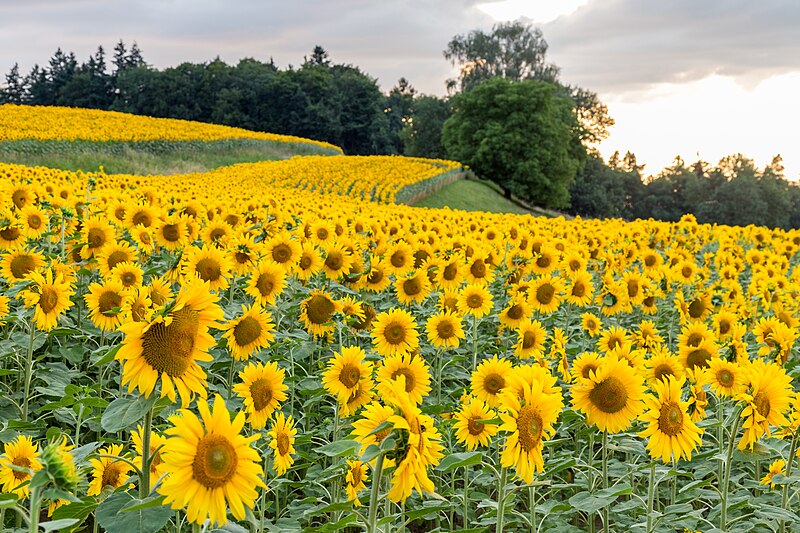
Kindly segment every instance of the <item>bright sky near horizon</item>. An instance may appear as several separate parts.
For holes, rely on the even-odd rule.
[[[451,37],[478,28],[489,30],[493,23],[525,17],[541,28],[549,45],[548,60],[561,67],[561,81],[597,91],[616,123],[609,138],[598,147],[606,157],[616,150],[634,152],[648,175],[657,173],[679,155],[689,163],[700,158],[714,164],[723,156],[741,152],[762,166],[781,153],[788,179],[800,180],[800,148],[797,143],[800,108],[795,99],[800,92],[800,2],[793,0],[670,0],[392,0],[333,0],[329,2],[261,0],[73,0],[0,0],[0,74],[6,73],[16,61],[24,74],[36,63],[45,64],[57,47],[75,52],[82,61],[101,43],[109,52],[117,40],[137,41],[149,63],[161,69],[185,61],[206,61],[218,56],[231,64],[246,56],[266,60],[272,57],[279,66],[298,65],[317,43],[326,48],[334,62],[352,63],[376,78],[386,92],[403,75],[421,92],[444,95],[446,80],[454,71],[441,54]]]

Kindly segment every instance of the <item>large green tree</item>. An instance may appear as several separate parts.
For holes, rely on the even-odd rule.
[[[576,122],[572,100],[561,95],[558,87],[550,83],[530,80],[516,82],[495,77],[453,98],[454,114],[444,125],[443,140],[448,156],[468,165],[480,176],[493,180],[501,186],[507,195],[514,194],[535,204],[553,208],[561,208],[569,205],[569,188],[586,153],[575,134]]]

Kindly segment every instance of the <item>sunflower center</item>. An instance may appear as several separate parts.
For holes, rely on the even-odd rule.
[[[106,235],[101,229],[97,228],[91,228],[88,233],[88,247],[94,249],[102,247],[106,241]]]
[[[447,321],[443,321],[438,323],[436,327],[437,334],[440,339],[448,339],[454,336],[455,330],[454,326],[451,322]]]
[[[580,282],[577,282],[573,285],[572,290],[572,295],[579,298],[584,296],[586,293],[586,288],[584,284]]]
[[[709,361],[711,358],[711,354],[705,349],[701,348],[691,351],[687,357],[687,366],[690,368],[707,368],[709,365]]]
[[[406,335],[406,331],[402,324],[394,322],[387,325],[384,331],[384,335],[389,344],[396,345],[401,343],[405,341]]]
[[[17,208],[21,208],[25,206],[28,202],[28,198],[27,191],[23,190],[16,190],[12,195],[12,200]]]
[[[125,287],[130,287],[136,284],[137,276],[132,272],[128,271],[121,274],[120,279]]]
[[[474,261],[470,267],[470,271],[472,275],[476,278],[482,278],[486,276],[486,267],[485,263],[483,259],[478,259]]]
[[[143,211],[138,211],[132,218],[133,226],[140,225],[145,227],[149,227],[152,223],[152,218],[147,212]]]
[[[588,379],[589,379],[592,371],[596,371],[598,367],[596,365],[590,364],[586,364],[582,369],[581,374],[583,378]]]
[[[262,332],[262,327],[258,320],[250,316],[246,316],[235,325],[233,335],[237,345],[240,346],[246,346],[255,341],[259,338]]]
[[[221,265],[214,259],[206,256],[198,261],[195,267],[196,272],[197,272],[202,280],[212,282],[219,280],[222,275]]]
[[[541,255],[536,261],[537,266],[541,268],[546,268],[550,266],[551,262],[551,258],[545,255]]]
[[[672,437],[677,436],[683,428],[683,423],[684,415],[678,403],[674,402],[670,402],[662,404],[660,411],[660,415],[658,421],[660,431]]]
[[[335,309],[334,303],[328,298],[322,295],[314,295],[307,304],[307,315],[310,321],[314,324],[322,325],[330,321]]]
[[[458,268],[456,263],[452,262],[444,267],[442,276],[444,280],[451,281],[455,280],[458,272]]]
[[[662,364],[654,368],[654,375],[655,379],[660,380],[664,380],[668,376],[674,375],[673,369],[668,364]]]
[[[180,228],[179,224],[167,224],[162,227],[161,231],[162,235],[166,241],[171,242],[176,242],[180,240],[181,236]]]
[[[515,304],[510,307],[507,313],[508,318],[512,320],[520,320],[524,315],[524,310],[522,306],[518,304]]]
[[[610,414],[616,413],[622,410],[627,404],[628,395],[624,383],[618,378],[611,376],[596,385],[589,394],[589,398],[593,405],[601,411]]]
[[[47,314],[54,310],[58,303],[59,299],[57,291],[51,287],[43,287],[38,304],[42,311]]]
[[[114,268],[118,264],[127,261],[131,259],[128,254],[122,251],[115,251],[108,255],[107,264],[109,270]]]
[[[282,456],[288,455],[290,446],[290,441],[289,436],[285,433],[280,433],[277,437],[277,442],[278,454]]]
[[[263,273],[259,275],[255,285],[262,297],[266,297],[270,295],[274,290],[275,282],[273,276],[267,273]]]
[[[142,343],[142,355],[148,364],[159,372],[163,372],[172,377],[181,377],[193,362],[191,357],[199,328],[198,312],[184,308],[171,314],[173,321],[167,326],[162,322],[153,323],[143,336]]]
[[[466,302],[469,308],[476,309],[481,307],[483,303],[483,299],[481,295],[477,294],[473,294],[466,297]]]
[[[420,280],[417,276],[411,277],[413,278],[408,279],[403,282],[403,291],[409,296],[414,296],[420,294],[422,290],[422,284]]]
[[[771,410],[771,404],[769,399],[767,395],[762,391],[762,392],[757,393],[753,400],[757,410],[762,416],[766,418],[769,414]]]
[[[237,251],[234,255],[234,258],[237,264],[241,265],[245,265],[251,262],[252,260],[249,254],[241,251]]]
[[[727,369],[722,369],[717,374],[717,379],[720,384],[724,387],[729,388],[733,385],[735,381],[735,377],[731,371]]]
[[[252,398],[254,407],[256,411],[261,411],[269,405],[273,397],[273,388],[271,382],[265,379],[261,378],[255,380],[250,386],[250,394]]]
[[[113,291],[105,291],[100,296],[98,300],[98,308],[104,316],[113,316],[117,313],[110,312],[113,309],[121,307],[122,303],[122,297],[117,293]]]
[[[639,284],[637,280],[628,280],[627,286],[628,296],[632,298],[636,297],[639,293]]]
[[[376,284],[382,281],[384,277],[384,275],[382,271],[378,269],[374,269],[368,274],[367,279],[368,283],[372,284]]]
[[[193,477],[199,483],[209,489],[221,487],[231,480],[235,473],[238,461],[235,449],[228,439],[220,435],[209,434],[203,437],[197,445],[197,451],[192,464]]]
[[[498,394],[505,386],[505,380],[503,376],[497,373],[490,373],[484,378],[483,385],[485,390],[489,393],[493,395]]]
[[[696,347],[700,345],[700,343],[704,340],[704,336],[699,333],[691,333],[688,338],[686,342],[688,346]]]
[[[530,331],[526,331],[523,335],[522,346],[523,349],[529,349],[533,347],[536,343],[537,339],[536,334]]]
[[[224,229],[220,228],[215,228],[210,232],[209,236],[211,241],[216,241],[226,236],[226,232]]]
[[[18,239],[20,235],[20,232],[18,228],[10,226],[0,230],[0,237],[7,241],[14,241]]]
[[[686,266],[682,268],[681,272],[683,277],[687,279],[691,277],[694,273],[692,268],[688,266]]]
[[[10,269],[13,276],[17,279],[22,279],[35,268],[35,262],[33,257],[27,254],[21,254],[13,258],[10,263]]]
[[[30,228],[35,230],[40,228],[43,224],[43,220],[38,214],[32,214],[27,217],[27,223]]]
[[[31,462],[29,458],[22,456],[14,458],[12,462],[15,466],[27,469],[31,468]],[[15,479],[20,481],[28,479],[29,475],[27,472],[13,470],[13,475]]]
[[[644,299],[643,303],[645,307],[653,307],[655,303],[655,297],[653,296],[649,296]]]
[[[409,393],[414,390],[416,384],[416,380],[414,374],[407,368],[400,368],[392,372],[391,379],[394,380],[401,375],[405,377],[405,391]]]
[[[656,255],[648,254],[645,258],[644,262],[647,267],[653,267],[656,263],[657,260],[655,256]]]
[[[688,312],[690,317],[696,319],[701,317],[706,310],[705,303],[700,299],[694,299],[690,304],[688,308]]]
[[[537,288],[536,294],[536,298],[539,303],[543,305],[549,304],[553,300],[555,293],[555,289],[550,283],[546,283]]]
[[[485,424],[479,421],[481,419],[473,418],[469,418],[468,423],[468,430],[470,434],[474,436],[481,435],[484,430]]]
[[[281,243],[273,248],[272,253],[273,260],[277,263],[282,264],[290,261],[292,254],[292,250],[287,244]]]
[[[119,461],[115,461],[115,462],[108,464],[104,469],[102,477],[102,487],[109,486],[116,487],[121,484],[120,477],[122,474],[125,465]]]
[[[726,319],[722,319],[719,323],[719,331],[721,335],[725,335],[728,334],[731,328],[731,323],[730,321]]]
[[[610,337],[608,343],[608,348],[613,351],[622,346],[622,341],[617,337]]]
[[[342,269],[344,263],[344,259],[341,253],[336,251],[332,251],[326,256],[325,264],[330,270],[335,271]]]
[[[544,426],[542,418],[537,409],[531,406],[522,406],[519,412],[517,423],[519,434],[519,441],[520,445],[525,452],[529,452],[540,445]]]
[[[339,381],[349,389],[354,388],[358,384],[361,377],[361,374],[359,366],[351,364],[345,364],[341,370],[339,376]]]
[[[403,267],[407,261],[407,257],[403,251],[397,251],[392,254],[390,259],[390,263],[396,268]]]

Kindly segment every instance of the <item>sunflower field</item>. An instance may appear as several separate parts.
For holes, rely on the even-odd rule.
[[[352,531],[747,532],[798,531],[800,409],[798,355],[800,231],[700,225],[689,215],[677,222],[562,219],[416,208],[398,202],[463,169],[454,162],[394,157],[311,156],[231,166],[196,174],[139,176],[0,164],[0,525],[5,532],[174,532]],[[92,111],[0,106],[0,142],[212,141],[264,135],[221,127]]]

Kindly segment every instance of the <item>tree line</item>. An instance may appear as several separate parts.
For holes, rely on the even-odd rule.
[[[310,138],[336,144],[349,154],[398,154],[420,157],[455,159],[467,165],[481,177],[495,181],[506,193],[538,205],[588,217],[651,218],[672,221],[692,212],[699,221],[732,224],[758,224],[782,228],[800,227],[800,189],[785,179],[779,155],[762,170],[740,153],[727,157],[714,166],[702,161],[687,166],[680,158],[657,175],[645,178],[634,154],[616,154],[606,163],[594,147],[606,137],[614,121],[595,92],[560,82],[558,67],[547,61],[547,44],[540,30],[522,22],[498,23],[489,31],[477,30],[451,38],[443,55],[458,70],[458,76],[446,82],[448,94],[444,97],[421,94],[404,77],[385,95],[376,80],[353,65],[333,63],[325,49],[317,45],[298,67],[278,68],[273,62],[247,58],[232,66],[218,59],[202,63],[186,63],[160,70],[148,64],[136,43],[129,47],[119,40],[109,61],[102,46],[84,62],[58,48],[45,66],[36,65],[24,76],[14,64],[0,89],[0,103],[84,107],[213,123]]]

